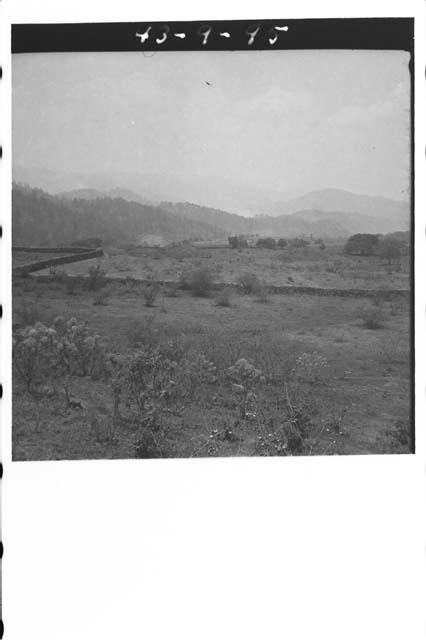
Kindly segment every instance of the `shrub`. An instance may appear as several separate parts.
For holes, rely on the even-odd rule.
[[[56,334],[60,337],[57,344],[58,356],[57,367],[61,374],[68,374],[82,376],[99,376],[105,372],[105,347],[99,334],[94,335],[90,334],[86,323],[79,323],[74,317],[67,321],[61,317],[57,317],[54,322],[54,327]]]
[[[172,298],[178,297],[178,293],[177,286],[176,286],[173,284],[167,287],[165,291],[165,295],[168,297],[174,297]]]
[[[127,276],[126,275],[125,280],[126,289],[128,292],[132,292],[135,288],[137,284],[137,279],[133,277]]]
[[[277,246],[281,248],[283,248],[287,246],[287,242],[284,238],[280,238],[277,243]]]
[[[24,325],[25,327],[33,325],[40,319],[41,313],[39,308],[35,302],[31,302],[24,300],[21,305],[17,312],[20,320],[20,324]]]
[[[241,288],[243,293],[247,295],[255,293],[259,290],[260,284],[258,278],[255,274],[251,273],[242,273],[238,278],[238,283]]]
[[[13,338],[13,362],[15,370],[25,383],[28,391],[33,391],[38,384],[51,380],[54,385],[59,381],[63,382],[68,375],[98,375],[105,370],[105,351],[99,335],[93,336],[89,334],[87,326],[72,319],[67,322],[61,317],[57,317],[53,323],[53,327],[49,327],[40,322],[16,332]]]
[[[372,330],[383,328],[383,313],[381,309],[376,307],[369,307],[364,310],[361,315],[365,328]]]
[[[53,281],[56,282],[61,282],[65,279],[67,274],[63,268],[60,268],[52,266],[49,269],[49,274]]]
[[[216,306],[226,307],[230,307],[231,305],[231,298],[232,292],[230,288],[226,287],[221,290],[218,294],[216,298]]]
[[[211,273],[209,269],[205,267],[201,267],[193,270],[190,272],[181,275],[181,286],[186,289],[190,290],[194,296],[202,297],[206,297],[209,295],[213,285],[213,281]]]
[[[135,444],[135,457],[139,459],[151,459],[156,458],[163,457],[164,453],[162,448],[152,431],[147,429],[143,430]]]
[[[148,317],[141,320],[131,320],[128,325],[126,330],[129,347],[134,348],[143,346],[152,348],[158,344],[158,329],[154,326],[154,321],[152,317]]]
[[[145,306],[150,307],[154,306],[154,304],[160,290],[160,286],[156,283],[152,283],[145,286],[143,290],[143,295],[145,302]]]
[[[139,437],[135,446],[135,457],[162,457],[165,453],[165,437],[162,428],[162,415],[168,408],[170,402],[173,398],[175,389],[175,375],[178,364],[164,356],[158,348],[150,349],[140,349],[131,355],[111,356],[109,362],[111,383],[117,413],[123,399],[130,412],[130,418],[137,429]]]
[[[78,279],[69,275],[65,273],[62,280],[63,280],[65,287],[65,291],[67,295],[74,295],[76,291],[78,284]]]
[[[94,294],[93,300],[93,304],[96,305],[100,305],[105,306],[108,304],[110,295],[110,290],[108,287],[104,287],[104,288],[98,291]]]
[[[265,304],[269,302],[268,291],[267,286],[263,283],[259,283],[259,285],[256,291],[256,300],[257,302]]]
[[[299,381],[303,381],[311,383],[318,383],[326,367],[328,366],[328,362],[326,358],[317,352],[306,353],[306,352],[297,357],[292,373]]]
[[[291,246],[295,248],[303,248],[309,246],[309,241],[308,241],[303,238],[294,238],[291,242]]]
[[[240,358],[232,366],[227,369],[227,375],[231,382],[231,387],[238,400],[240,412],[240,417],[244,419],[256,417],[257,398],[254,392],[255,387],[260,383],[265,383],[266,379],[261,370],[257,368],[245,358]]]
[[[261,248],[271,249],[275,249],[277,245],[277,244],[274,238],[266,237],[268,238],[259,238],[256,243],[256,247]]]
[[[34,326],[29,326],[15,333],[12,342],[12,356],[14,368],[25,384],[27,391],[31,392],[36,384],[40,384],[55,376],[56,366],[58,356],[56,334],[55,330],[46,326],[40,322],[36,322]]]
[[[106,282],[106,272],[102,268],[101,264],[97,263],[95,266],[93,265],[89,268],[88,273],[88,286],[89,290],[93,291],[97,291],[105,286]]]

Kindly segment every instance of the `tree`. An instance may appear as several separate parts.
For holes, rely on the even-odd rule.
[[[379,234],[355,234],[349,238],[344,248],[345,253],[353,255],[364,255],[362,256],[374,255],[376,252],[378,247],[380,236]]]
[[[294,248],[303,248],[309,245],[310,243],[306,240],[303,238],[294,238],[291,243]]]
[[[276,242],[274,238],[266,237],[268,238],[259,238],[256,243],[256,247],[261,248],[271,249],[275,249],[276,247]]]
[[[392,259],[396,259],[400,256],[403,245],[401,241],[396,238],[389,236],[384,236],[380,241],[378,247],[378,255],[387,260],[388,264],[391,264]]]
[[[281,248],[283,248],[287,246],[287,242],[284,238],[280,238],[277,243],[277,246]]]
[[[240,235],[238,236],[232,236],[228,237],[229,246],[234,249],[244,248],[248,248],[248,244],[247,240],[244,236]]]

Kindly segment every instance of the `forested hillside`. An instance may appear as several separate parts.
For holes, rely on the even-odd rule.
[[[76,199],[69,201],[57,196],[52,196],[39,189],[34,189],[14,183],[12,195],[12,229],[14,245],[52,246],[70,243],[90,237],[98,237],[105,243],[130,242],[141,242],[144,235],[161,235],[167,240],[174,240],[194,238],[214,239],[224,237],[224,232],[208,224],[163,211],[161,208],[128,201],[121,198]]]

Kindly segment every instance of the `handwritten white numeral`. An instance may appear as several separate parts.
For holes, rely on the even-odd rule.
[[[150,25],[144,33],[136,33],[135,35],[140,38],[140,41],[142,45],[146,40],[150,39],[149,38],[149,33],[151,29],[151,27]]]

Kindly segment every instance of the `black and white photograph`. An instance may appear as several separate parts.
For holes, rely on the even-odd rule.
[[[134,29],[141,51],[59,51],[12,54],[12,100],[13,460],[24,461],[94,459],[308,456],[412,453],[414,449],[413,298],[412,52],[394,49],[276,49],[274,36],[263,50],[161,50],[142,47],[150,32]],[[285,23],[277,23],[276,39],[285,37]],[[182,35],[167,33],[177,44]]]

